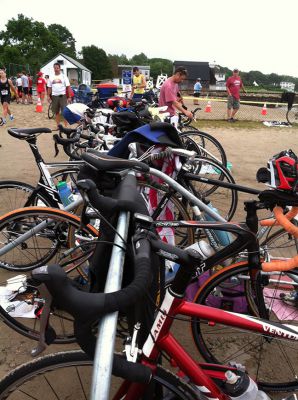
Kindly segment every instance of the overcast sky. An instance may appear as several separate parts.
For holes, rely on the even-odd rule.
[[[264,73],[286,74],[298,77],[297,33],[298,0],[236,0],[232,1],[216,0],[149,0],[145,1],[117,0],[88,0],[84,1],[52,0],[32,0],[24,1],[10,0],[1,6],[0,19],[0,30],[5,29],[6,22],[20,13],[46,24],[57,23],[67,27],[75,38],[77,51],[83,46],[94,45],[103,49],[110,54],[125,54],[129,57],[144,52],[149,58],[160,57],[174,60],[201,61],[215,62],[231,69],[236,67],[243,71],[258,70]]]

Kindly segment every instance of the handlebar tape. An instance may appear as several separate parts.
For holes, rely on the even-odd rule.
[[[69,136],[73,133],[76,133],[77,131],[77,129],[71,128],[66,128],[61,124],[58,125],[59,132],[65,133],[68,136],[66,137],[71,137]]]
[[[78,142],[80,139],[80,135],[78,132],[74,137],[65,139],[58,136],[57,134],[53,135],[53,138],[55,142],[64,146],[65,145],[67,145]]]
[[[146,239],[139,239],[139,245],[135,259],[135,276],[132,282],[126,287],[116,292],[108,293],[89,293],[81,291],[74,286],[72,280],[68,278],[64,270],[59,265],[43,266],[32,271],[32,276],[34,280],[45,284],[51,294],[56,305],[61,309],[67,312],[74,317],[75,323],[74,322],[75,335],[80,346],[88,355],[92,357],[94,353],[96,340],[92,329],[94,321],[96,321],[105,314],[112,313],[117,311],[124,312],[131,306],[141,300],[151,284],[152,278],[150,252],[150,242]]]
[[[152,376],[152,373],[150,368],[146,366],[139,363],[130,362],[126,360],[123,356],[116,354],[115,353],[114,357],[112,373],[115,376],[134,382],[149,384]]]
[[[293,269],[298,266],[298,255],[297,255],[291,259],[283,261],[275,261],[262,263],[262,269],[265,271],[285,271]],[[287,217],[283,213],[283,208],[276,206],[273,210],[277,223],[281,225],[287,232],[298,238],[298,227],[291,223]]]
[[[260,225],[263,226],[273,226],[279,225],[276,219],[270,218],[271,219],[267,219],[260,221]],[[287,212],[284,216],[289,220],[293,219],[298,213],[298,207],[292,207],[292,209]]]

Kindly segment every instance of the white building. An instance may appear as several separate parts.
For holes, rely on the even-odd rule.
[[[291,82],[281,82],[280,85],[281,89],[282,89],[289,91],[293,91],[294,93],[295,89],[295,84]]]
[[[55,63],[59,63],[61,67],[61,71],[66,74],[70,81],[70,83],[75,85],[83,83],[91,87],[91,71],[80,63],[67,55],[59,53],[56,57],[52,59],[46,64],[41,67],[40,70],[45,75],[53,75],[54,71],[53,67]]]

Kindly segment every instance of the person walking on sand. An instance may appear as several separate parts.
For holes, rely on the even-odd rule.
[[[43,104],[45,96],[47,89],[47,81],[43,78],[43,74],[41,71],[37,73],[37,79],[36,83],[37,97],[40,98],[42,104]]]
[[[242,81],[239,75],[239,70],[234,68],[233,72],[233,76],[232,76],[227,79],[226,86],[227,91],[228,95],[227,108],[227,121],[230,122],[235,122],[234,116],[238,111],[240,107],[240,91],[241,87],[242,89],[246,95],[246,91],[245,89]]]
[[[61,70],[61,67],[59,63],[54,63],[54,75],[50,76],[47,83],[48,91],[48,103],[52,102],[52,109],[55,115],[57,126],[57,128],[60,123],[60,112],[62,113],[64,109],[67,104],[71,103],[72,100],[70,92],[70,83],[68,77],[63,74]],[[67,126],[68,124],[66,120],[64,120],[64,124]]]
[[[29,85],[29,80],[27,76],[25,71],[23,71],[22,74],[21,78],[22,80],[23,96],[22,103],[25,104],[30,104],[28,103]]]
[[[15,96],[18,101],[18,94],[16,89],[13,85],[11,80],[7,78],[6,72],[4,68],[0,68],[0,95],[3,112],[2,125],[7,123],[7,115],[9,115],[10,120],[13,121],[14,117],[9,108],[9,106],[11,98],[11,90],[15,95]]]
[[[16,84],[18,92],[18,98],[17,103],[19,104],[22,99],[22,93],[23,91],[22,86],[22,82],[21,73],[18,73],[17,75]]]

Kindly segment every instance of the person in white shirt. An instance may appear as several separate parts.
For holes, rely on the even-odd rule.
[[[81,119],[83,118],[86,111],[89,107],[86,105],[82,103],[74,103],[67,105],[64,109],[62,114],[65,120],[71,125],[76,123],[79,124]]]
[[[70,83],[68,77],[61,72],[61,68],[59,63],[54,63],[54,75],[50,76],[47,83],[48,98],[48,102],[52,102],[52,109],[55,115],[56,122],[58,127],[60,121],[60,112],[62,113],[64,109],[67,104],[71,103],[70,87]],[[66,126],[68,125],[66,120],[63,121]]]
[[[17,75],[16,83],[18,94],[17,104],[18,103],[23,99],[22,98],[23,91],[22,84],[22,80],[21,75],[19,72]]]
[[[28,100],[29,86],[29,81],[25,71],[23,71],[22,74],[21,78],[22,80],[23,95],[22,102],[24,104],[28,104]]]

